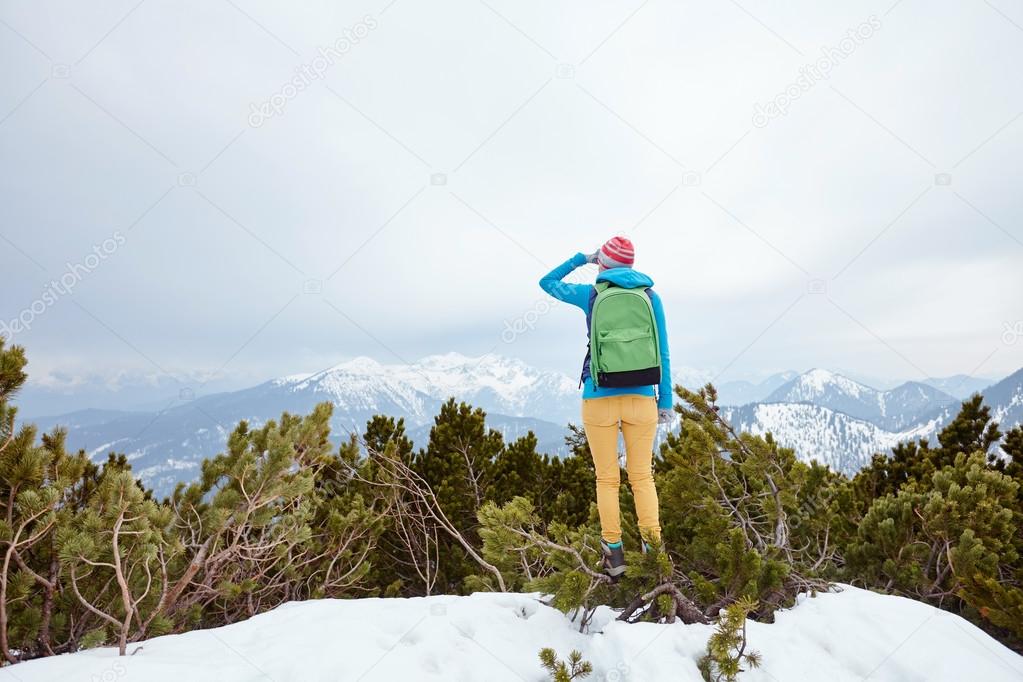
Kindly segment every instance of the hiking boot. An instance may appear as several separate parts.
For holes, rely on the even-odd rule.
[[[626,570],[625,556],[622,544],[620,541],[613,546],[602,539],[600,543],[602,553],[602,563],[604,571],[612,580],[616,582]]]

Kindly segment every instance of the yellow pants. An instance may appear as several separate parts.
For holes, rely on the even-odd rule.
[[[658,500],[652,473],[653,444],[657,430],[658,414],[655,398],[647,396],[628,394],[582,400],[582,420],[596,470],[596,494],[603,540],[613,543],[621,540],[621,530],[619,500],[620,470],[618,456],[619,428],[624,438],[628,479],[634,496],[639,528],[642,536],[647,542],[658,543],[660,539]]]

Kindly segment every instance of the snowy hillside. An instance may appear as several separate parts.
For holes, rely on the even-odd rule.
[[[1014,425],[1023,423],[1023,368],[1005,379],[990,387],[983,392],[985,403],[992,407],[992,417],[1003,427],[1003,431]]]
[[[874,453],[885,453],[897,442],[911,437],[906,434],[889,432],[871,423],[825,407],[804,403],[757,403],[736,408],[722,408],[722,414],[737,430],[760,435],[770,432],[781,445],[792,448],[803,461],[815,460],[843,473],[853,474],[869,462]]]
[[[980,392],[984,400],[984,404],[990,407],[992,419],[998,423],[1003,433],[1016,425],[1023,424],[1023,368]],[[920,428],[925,431],[922,435],[933,436],[945,425],[955,417],[958,405],[952,405],[935,411],[928,415],[929,426]]]
[[[265,682],[416,681],[420,680],[538,682],[547,679],[536,655],[542,647],[553,647],[562,659],[576,648],[595,668],[588,681],[616,680],[701,682],[697,665],[713,626],[618,623],[609,609],[600,609],[586,635],[567,618],[530,595],[481,593],[466,597],[442,596],[412,599],[327,600],[293,603],[228,627],[158,638],[129,647],[136,655],[118,658],[115,649],[103,649],[26,662],[0,670],[0,679],[21,682],[112,680],[127,682]],[[965,620],[918,602],[842,586],[839,592],[801,598],[793,609],[778,613],[774,624],[748,623],[749,646],[763,654],[762,668],[741,674],[743,682],[857,681],[867,679],[877,682],[959,682],[965,680],[1008,682],[1023,679],[1023,659]]]

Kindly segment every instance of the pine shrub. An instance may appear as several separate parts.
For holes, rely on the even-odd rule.
[[[592,674],[592,666],[588,661],[584,661],[581,652],[574,650],[570,653],[567,661],[559,660],[553,648],[544,648],[538,653],[541,663],[550,676],[551,682],[570,682],[577,679],[582,679]]]
[[[749,614],[757,609],[758,603],[744,596],[732,604],[723,611],[714,632],[708,640],[707,653],[700,661],[698,666],[706,682],[736,682],[738,676],[748,668],[759,668],[762,658],[758,652],[751,650],[747,651],[748,646],[746,622]]]

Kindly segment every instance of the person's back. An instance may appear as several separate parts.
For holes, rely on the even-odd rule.
[[[621,481],[617,449],[620,430],[625,440],[628,480],[634,494],[640,532],[645,548],[660,545],[658,502],[652,474],[653,445],[658,423],[670,421],[672,413],[672,390],[667,334],[661,298],[652,290],[653,279],[633,269],[634,249],[630,240],[616,236],[590,256],[578,253],[539,280],[542,289],[559,300],[573,304],[586,312],[587,332],[590,342],[581,372],[583,423],[596,470],[597,492],[606,573],[617,579],[624,571],[618,490]],[[563,281],[572,271],[589,263],[597,263],[599,270],[595,285],[574,284]],[[648,300],[641,303],[623,292],[642,291]],[[605,309],[603,302],[616,293],[621,300]]]

